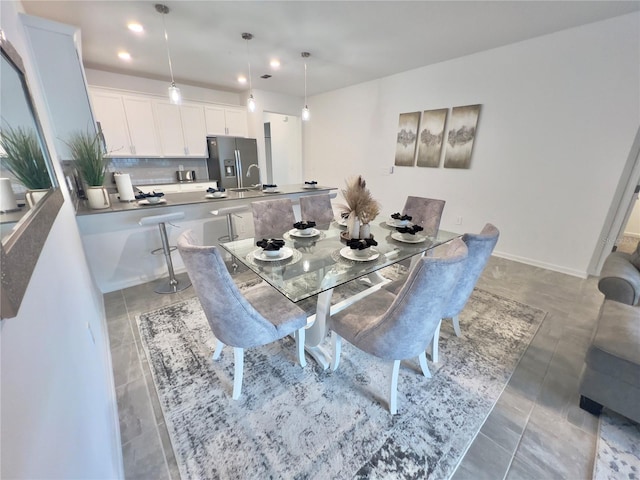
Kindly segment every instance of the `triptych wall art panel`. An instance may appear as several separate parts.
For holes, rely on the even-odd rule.
[[[444,157],[444,167],[469,169],[480,109],[480,105],[452,107],[445,143],[445,126],[449,109],[440,109],[400,114],[397,137],[395,161],[395,166],[413,166],[437,168],[440,164],[443,146],[446,142],[446,149]]]

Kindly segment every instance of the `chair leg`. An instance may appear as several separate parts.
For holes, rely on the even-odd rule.
[[[439,335],[441,327],[442,320],[440,320],[434,332],[432,342],[431,355],[431,359],[433,363],[438,363],[439,359]]]
[[[423,375],[427,378],[431,378],[431,374],[428,368],[425,351],[424,353],[423,351],[419,356],[419,360],[421,368]]]
[[[304,351],[305,339],[305,328],[303,327],[295,332],[296,348],[299,362],[302,367],[306,367],[305,349]]]
[[[242,386],[243,370],[243,349],[241,348],[234,347],[234,378],[233,393],[232,397],[235,401],[240,397],[241,393]]]
[[[213,354],[212,359],[215,361],[219,359],[223,348],[224,348],[225,344],[219,340],[217,338],[216,340],[216,345],[215,350]]]
[[[391,414],[397,414],[397,389],[399,370],[400,364],[400,360],[394,360],[392,370],[390,392],[390,399],[389,408]]]
[[[456,336],[460,337],[461,336],[461,332],[459,324],[459,316],[457,315],[453,317],[452,316],[453,325]]]
[[[332,363],[331,365],[332,371],[336,371],[340,363],[341,345],[342,338],[334,331],[331,333],[333,350],[332,359]]]

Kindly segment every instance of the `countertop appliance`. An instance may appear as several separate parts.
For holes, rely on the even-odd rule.
[[[207,137],[208,151],[207,168],[208,166],[209,179],[218,181],[218,186],[226,188],[250,188],[260,183],[260,173],[258,163],[257,143],[256,139],[239,137],[216,136],[218,137]]]
[[[196,172],[193,170],[177,170],[176,173],[178,182],[192,182],[196,180]]]

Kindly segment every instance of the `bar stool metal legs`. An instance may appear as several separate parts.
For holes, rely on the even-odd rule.
[[[182,291],[189,287],[192,284],[187,280],[179,282],[176,277],[171,256],[171,252],[177,247],[170,247],[165,222],[172,220],[176,220],[184,217],[183,211],[169,214],[144,217],[138,222],[142,225],[157,223],[159,228],[163,248],[152,251],[153,254],[160,250],[164,255],[169,276],[167,280],[163,280],[159,281],[157,286],[154,291],[160,294],[170,294]]]

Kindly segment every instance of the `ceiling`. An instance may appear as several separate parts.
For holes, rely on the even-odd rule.
[[[253,89],[304,96],[304,63],[300,52],[308,50],[308,94],[313,95],[397,73],[639,10],[639,1],[209,1],[163,1],[171,9],[165,19],[176,83],[238,92],[249,89],[236,81],[239,74],[248,75],[247,46],[250,54]],[[169,70],[163,32],[162,15],[155,10],[155,1],[22,1],[26,13],[81,27],[83,61],[85,67],[169,81]],[[126,24],[133,21],[141,23],[146,30],[141,35],[130,32]],[[124,62],[116,56],[120,49],[131,53],[132,61]],[[282,65],[277,71],[270,68],[269,60],[277,57]],[[242,32],[251,32],[255,37],[247,43],[241,37]],[[270,79],[258,78],[263,74],[272,74]]]

